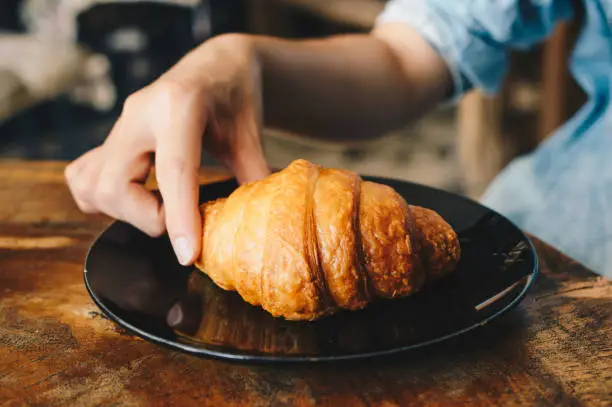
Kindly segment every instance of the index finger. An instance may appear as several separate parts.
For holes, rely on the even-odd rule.
[[[199,210],[199,193],[197,177],[201,158],[202,138],[206,121],[204,106],[198,98],[197,92],[175,90],[168,94],[159,106],[161,110],[155,113],[160,118],[155,129],[156,134],[156,176],[164,204],[166,227],[175,252],[180,263],[184,265],[191,264],[200,253],[201,245],[202,222]]]

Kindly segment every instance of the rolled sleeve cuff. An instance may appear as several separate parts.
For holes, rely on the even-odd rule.
[[[453,93],[450,98],[444,104],[453,104],[464,94],[473,88],[479,88],[486,94],[492,94],[498,91],[506,73],[507,54],[504,48],[470,30],[469,23],[469,10],[459,2],[449,2],[445,8],[432,1],[424,0],[396,1],[391,0],[376,20],[377,25],[389,22],[399,22],[407,24],[417,31],[436,51],[446,63],[452,76],[454,88]]]

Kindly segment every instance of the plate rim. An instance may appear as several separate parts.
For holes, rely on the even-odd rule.
[[[399,183],[426,189],[438,193],[442,193],[474,204],[501,217],[510,223],[528,245],[533,259],[533,268],[526,277],[527,281],[519,294],[507,305],[485,319],[464,328],[442,336],[414,344],[401,346],[389,349],[333,356],[277,356],[250,354],[243,351],[232,353],[200,348],[176,341],[172,341],[145,331],[125,321],[105,306],[103,302],[95,294],[89,282],[87,266],[92,251],[98,242],[107,231],[117,224],[126,222],[115,220],[102,230],[89,246],[84,260],[83,277],[86,290],[96,306],[112,321],[129,332],[150,342],[173,350],[177,350],[190,355],[231,362],[243,362],[259,364],[286,364],[321,363],[357,361],[386,357],[437,344],[473,331],[504,315],[515,308],[523,301],[529,291],[533,286],[540,272],[540,262],[534,245],[530,237],[512,221],[503,215],[471,198],[453,192],[414,182],[395,178],[367,175],[360,175],[365,180]],[[223,183],[236,182],[235,177],[206,184],[199,184],[199,188]]]

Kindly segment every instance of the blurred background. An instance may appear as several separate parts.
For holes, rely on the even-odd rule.
[[[155,1],[103,0],[0,0],[0,157],[23,160],[72,160],[104,140],[128,95],[151,82],[195,46],[213,36],[229,32],[247,32],[291,38],[309,38],[341,33],[368,32],[387,1],[381,0],[159,0]],[[337,145],[300,140],[292,135],[266,129],[264,133],[265,150],[272,166],[283,166],[299,156],[324,165],[347,168],[365,174],[386,176],[419,182],[477,198],[491,179],[513,158],[532,150],[584,103],[584,96],[570,77],[565,64],[576,36],[576,27],[563,24],[544,44],[528,52],[512,53],[510,73],[500,94],[488,97],[476,92],[471,93],[455,106],[441,108],[409,126],[372,142]]]

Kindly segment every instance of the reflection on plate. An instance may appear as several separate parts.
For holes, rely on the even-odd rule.
[[[448,221],[459,234],[463,255],[456,271],[447,278],[408,298],[397,300],[378,301],[362,311],[342,313],[313,322],[293,322],[273,317],[261,309],[247,304],[235,293],[222,290],[200,271],[178,265],[167,237],[152,239],[125,223],[115,222],[99,237],[90,250],[85,267],[85,283],[94,301],[115,322],[145,339],[194,354],[238,360],[265,361],[315,361],[364,358],[417,348],[452,337],[480,326],[515,306],[527,292],[537,273],[537,258],[531,242],[508,220],[474,202],[458,196],[416,184],[372,177],[363,178],[391,185],[410,203],[434,209]],[[228,195],[237,186],[233,180],[202,187],[201,201]]]

